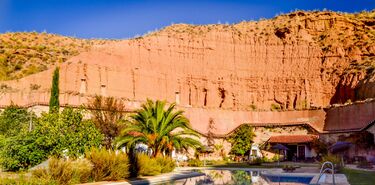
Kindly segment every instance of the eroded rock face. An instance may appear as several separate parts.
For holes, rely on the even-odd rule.
[[[210,110],[253,111],[267,111],[271,109],[296,110],[327,106],[331,104],[375,97],[373,65],[374,53],[374,25],[371,21],[374,17],[374,12],[361,14],[340,14],[329,12],[296,12],[271,19],[254,22],[244,22],[233,25],[214,25],[196,26],[181,24],[174,25],[143,37],[101,45],[93,46],[91,50],[80,54],[61,65],[60,89],[62,102],[69,105],[79,105],[86,102],[86,98],[98,94],[120,98],[132,103],[128,106],[133,107],[148,98],[165,100],[178,103],[182,107],[202,108]],[[0,101],[3,106],[13,101],[19,104],[31,104],[35,102],[48,102],[52,70],[50,70],[15,81],[4,82],[3,94]]]

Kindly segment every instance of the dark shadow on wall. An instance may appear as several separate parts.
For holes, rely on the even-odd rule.
[[[374,79],[373,81],[369,81],[368,79],[371,79],[371,77],[368,78],[360,81],[357,86],[356,91],[356,99],[359,100],[364,100],[368,98],[375,98],[375,79],[375,75],[374,73],[372,78]]]
[[[330,104],[335,104],[339,103],[340,104],[345,103],[350,100],[352,102],[356,100],[356,92],[357,88],[355,86],[354,88],[350,85],[344,85],[341,83],[342,81],[341,79],[340,81],[336,87],[335,89],[336,89],[335,93],[332,97],[330,101]]]
[[[354,73],[341,75],[340,80],[335,89],[336,89],[335,93],[332,97],[330,101],[330,104],[341,103],[345,103],[349,101],[349,100],[352,102],[360,100],[364,100],[370,98],[375,98],[375,72],[372,70],[367,70],[365,75],[363,77],[363,74],[359,73]]]

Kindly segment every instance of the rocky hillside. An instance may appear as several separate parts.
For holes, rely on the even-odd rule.
[[[167,35],[171,37],[179,37],[184,36],[205,38],[211,32],[227,32],[232,35],[233,41],[238,40],[238,42],[253,42],[258,43],[267,47],[273,47],[276,45],[283,45],[283,56],[286,49],[292,49],[287,46],[299,47],[310,46],[319,46],[319,51],[315,51],[321,62],[321,78],[337,85],[335,93],[330,102],[331,104],[336,103],[343,103],[350,101],[375,97],[375,10],[370,12],[363,12],[355,14],[341,13],[331,12],[327,11],[323,12],[307,12],[299,11],[279,16],[269,20],[263,20],[256,22],[243,22],[232,25],[210,25],[196,26],[184,24],[180,24],[167,27],[158,32],[152,33],[149,35]],[[285,60],[289,57],[286,56],[281,59]]]
[[[36,71],[44,70],[58,61],[66,61],[75,65],[65,65],[62,70],[70,80],[62,82],[66,91],[73,95],[103,93],[114,96],[120,96],[129,100],[142,100],[149,98],[177,101],[186,106],[240,110],[298,110],[325,107],[331,104],[362,100],[375,97],[375,11],[355,14],[328,12],[298,12],[278,16],[272,19],[240,23],[231,25],[220,24],[210,25],[198,25],[176,24],[135,39],[104,43],[68,38],[70,42],[66,41],[59,45],[46,38],[43,44],[53,49],[38,50],[38,44],[24,46],[30,51],[37,51],[46,58],[33,59],[21,49],[12,49],[13,53],[7,55],[5,64],[7,79],[17,78],[27,75],[32,65],[43,66]],[[29,86],[25,85],[30,79],[25,78],[23,87],[13,81],[6,84],[12,88],[14,93],[27,94]],[[36,37],[47,37],[47,34],[27,33]],[[42,73],[31,78],[43,80],[42,76],[48,73]],[[48,89],[50,82],[47,78],[42,88]],[[26,61],[17,67],[17,61]],[[100,43],[101,47],[91,47]],[[14,60],[16,56],[24,60]],[[70,101],[72,97],[65,98]]]
[[[7,80],[18,79],[28,75],[43,71],[55,65],[66,61],[73,56],[75,56],[82,52],[90,49],[95,44],[103,44],[109,41],[93,40],[87,40],[61,36],[53,34],[30,32],[19,32],[15,33],[10,33],[0,34],[0,80]]]

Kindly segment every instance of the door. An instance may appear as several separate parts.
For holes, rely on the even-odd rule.
[[[303,145],[299,146],[298,147],[298,159],[301,160],[305,160],[305,146]]]
[[[294,156],[297,157],[297,145],[288,145],[287,148],[288,146],[289,150],[287,150],[287,160],[289,161],[293,161],[293,158]]]

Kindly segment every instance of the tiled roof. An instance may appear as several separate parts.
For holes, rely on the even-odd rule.
[[[308,134],[304,135],[287,135],[271,136],[269,140],[267,141],[270,143],[307,143],[313,141],[313,140],[318,137],[315,135],[311,135]]]

